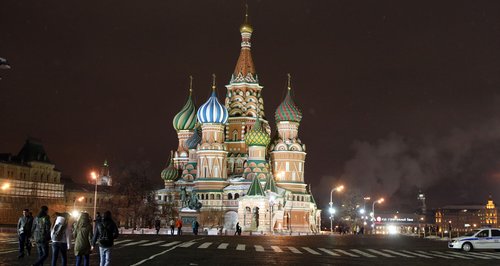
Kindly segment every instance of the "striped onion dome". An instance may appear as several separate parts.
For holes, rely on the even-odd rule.
[[[173,160],[173,156],[171,156],[170,162],[168,166],[161,172],[161,178],[165,181],[174,181],[178,178],[179,174],[179,172],[174,166]]]
[[[259,118],[258,117],[253,127],[245,136],[245,143],[249,146],[262,146],[266,147],[270,142],[270,137],[268,133],[262,128]]]
[[[188,149],[196,149],[198,144],[201,142],[202,138],[202,134],[201,130],[199,126],[198,126],[194,128],[194,130],[193,135],[186,140],[185,144]]]
[[[188,99],[184,106],[179,113],[176,114],[173,120],[173,126],[177,131],[184,130],[193,130],[196,124],[196,112],[194,102],[193,104],[191,93],[192,95],[192,91],[190,88],[190,91]]]
[[[287,121],[300,122],[302,118],[302,113],[301,111],[294,102],[292,98],[290,93],[291,89],[292,88],[288,87],[288,91],[286,96],[282,103],[280,104],[276,110],[275,114],[275,118],[276,122],[285,121]]]
[[[228,119],[228,112],[225,106],[219,103],[215,90],[215,87],[213,87],[213,91],[210,97],[207,102],[200,106],[197,113],[198,121],[201,123],[214,123],[225,124]]]

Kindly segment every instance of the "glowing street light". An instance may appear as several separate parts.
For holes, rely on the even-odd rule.
[[[1,186],[1,190],[6,191],[4,190],[8,190],[10,187],[10,183],[5,183]]]
[[[96,215],[97,193],[97,185],[98,179],[97,175],[93,170],[91,173],[92,180],[93,178],[95,181],[95,187],[94,204],[93,217],[94,221],[96,219]],[[95,229],[96,224],[94,222],[94,231]]]
[[[76,215],[77,217],[79,213],[76,209],[76,202],[79,201],[77,202],[81,202],[85,199],[84,198],[83,196],[80,197],[75,199],[73,209],[72,215],[76,217]]]
[[[341,192],[345,189],[344,188],[343,184],[332,189],[330,195],[330,200],[329,204],[330,208],[330,223],[331,221],[330,230],[333,235],[333,215],[335,212],[335,210],[333,208],[333,193],[334,191]]]
[[[371,212],[372,218],[372,226],[374,229],[375,225],[374,227],[375,223],[375,216],[374,207],[376,203],[380,204],[380,203],[384,202],[384,198],[381,198],[373,202],[372,207],[372,214]]]

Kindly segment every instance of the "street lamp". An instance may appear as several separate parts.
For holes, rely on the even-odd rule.
[[[335,191],[339,192],[343,191],[344,187],[345,186],[341,185],[337,187],[332,189],[330,195],[330,200],[329,204],[330,208],[330,219],[331,223],[330,230],[333,235],[333,214],[336,211],[333,208],[333,192]],[[332,212],[333,209],[333,213]]]
[[[74,217],[78,216],[79,212],[76,209],[76,202],[79,201],[77,202],[82,202],[84,198],[82,195],[81,197],[77,198],[74,200],[73,211],[72,213]]]
[[[275,203],[275,199],[276,199],[274,195],[271,195],[269,201],[270,218],[270,233],[273,233],[274,230],[273,225],[273,221],[272,223],[273,219],[272,220],[273,212],[273,207]]]
[[[4,190],[8,190],[10,187],[10,183],[5,183],[1,186],[1,190],[6,191]]]
[[[98,178],[95,172],[93,170],[91,173],[92,179],[95,179],[95,189],[94,202],[93,219],[96,220],[96,209],[97,205],[96,207],[97,201],[97,184],[98,180],[97,180]],[[94,224],[94,230],[95,228],[95,222]]]
[[[372,218],[372,226],[374,229],[375,225],[375,216],[374,207],[376,203],[380,203],[379,204],[383,202],[384,202],[384,198],[381,198],[373,202],[372,207],[372,214],[371,212]]]

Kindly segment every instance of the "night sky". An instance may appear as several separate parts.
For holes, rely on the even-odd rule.
[[[386,208],[411,209],[417,206],[416,195],[420,187],[426,194],[429,208],[458,203],[485,203],[488,193],[500,201],[500,1],[299,1],[249,1],[250,21],[254,28],[252,39],[252,54],[263,90],[266,115],[275,131],[274,112],[286,92],[286,73],[291,73],[294,98],[305,114],[298,132],[307,149],[305,180],[310,183],[319,207],[324,208],[329,200],[329,189],[336,184],[345,184],[348,192],[356,189],[363,195],[387,197]],[[212,72],[217,75],[218,91],[221,102],[239,54],[240,40],[239,27],[244,17],[244,1],[175,1],[159,0],[137,1],[34,1],[4,0],[0,3],[0,56],[8,59],[13,69],[0,71],[0,152],[17,153],[28,136],[41,138],[50,158],[62,173],[82,182],[91,170],[107,159],[114,169],[137,162],[150,162],[151,181],[161,187],[160,173],[178,141],[171,120],[185,103],[190,74],[194,76],[195,103],[199,107],[209,96]]]

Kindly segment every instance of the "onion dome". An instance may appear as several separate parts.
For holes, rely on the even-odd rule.
[[[189,94],[188,99],[184,106],[179,113],[176,114],[173,120],[173,125],[174,129],[178,131],[183,130],[193,130],[196,124],[196,113],[195,106],[192,100],[192,77],[190,76],[191,81],[190,84]]]
[[[293,100],[291,96],[290,78],[290,74],[288,74],[288,89],[286,97],[276,110],[275,114],[275,118],[276,122],[285,121],[287,121],[300,122],[302,118],[302,113]]]
[[[174,181],[178,178],[179,174],[178,170],[174,167],[173,158],[172,152],[169,165],[161,172],[161,178],[165,181]]]
[[[262,128],[259,117],[257,119],[253,127],[245,136],[245,143],[249,146],[262,146],[266,147],[270,142],[270,137],[268,133]]]
[[[196,149],[198,144],[201,142],[202,138],[202,134],[201,130],[199,126],[198,126],[194,128],[194,130],[193,135],[186,140],[185,144],[188,149]]]
[[[246,10],[244,23],[240,26],[240,33],[252,33],[253,31],[253,29],[251,25],[249,24],[248,19],[248,5],[246,5]]]
[[[218,100],[216,93],[215,79],[215,75],[213,75],[213,83],[212,87],[213,91],[207,102],[200,106],[197,113],[198,121],[201,123],[214,123],[225,124],[228,119],[228,112],[225,106],[221,104]]]

